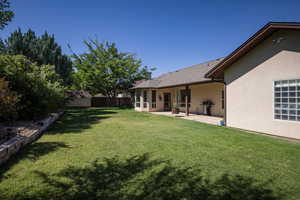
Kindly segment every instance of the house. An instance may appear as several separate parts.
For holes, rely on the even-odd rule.
[[[180,111],[184,112],[186,111],[199,114],[205,114],[205,106],[201,104],[205,101],[210,100],[214,103],[211,110],[212,115],[219,116],[224,116],[224,105],[221,100],[224,92],[224,86],[223,82],[211,80],[210,78],[205,78],[205,74],[223,59],[217,59],[197,65],[185,68],[177,71],[164,74],[154,79],[145,81],[135,86],[136,91],[135,104],[135,109],[141,111],[171,111],[172,107],[178,107]],[[188,109],[185,109],[187,105]]]
[[[200,114],[206,113],[203,104],[203,100],[211,100],[214,104],[211,108],[211,114],[224,117],[226,126],[279,136],[300,139],[300,23],[274,22],[270,22],[261,29],[225,58],[204,63],[163,75],[155,79],[146,81],[141,83],[135,87],[135,109],[142,111],[157,111],[170,110],[173,105],[179,105],[181,111],[188,113],[193,112]]]

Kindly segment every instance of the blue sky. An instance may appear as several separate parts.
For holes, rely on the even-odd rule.
[[[107,40],[115,43],[123,51],[136,53],[145,65],[157,67],[154,76],[188,66],[225,56],[237,47],[265,24],[270,21],[300,21],[300,1],[277,0],[255,1],[209,0],[211,1],[191,0],[107,0],[87,0],[83,1],[67,0],[11,0],[11,5],[16,15],[13,21],[4,31],[0,32],[1,37],[6,37],[19,26],[23,31],[30,28],[40,34],[46,30],[50,33],[55,34],[57,40],[62,47],[65,53],[70,54],[66,44],[70,44],[73,50],[78,53],[84,52],[85,48],[82,41],[97,36],[99,40]]]

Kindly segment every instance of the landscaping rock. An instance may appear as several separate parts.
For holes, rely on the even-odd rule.
[[[35,122],[36,126],[31,124],[27,127],[1,127],[0,132],[0,164],[1,164],[7,161],[10,157],[16,153],[23,147],[31,143],[40,138],[43,132],[64,113],[62,112],[58,113],[52,114],[50,116],[36,123]]]

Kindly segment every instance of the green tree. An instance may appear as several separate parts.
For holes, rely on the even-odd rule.
[[[4,97],[11,93],[11,98],[6,100],[7,104],[12,102],[16,112],[19,119],[32,119],[44,116],[51,112],[54,112],[65,105],[66,101],[65,94],[66,88],[61,83],[62,81],[59,76],[54,70],[54,66],[48,65],[39,66],[32,62],[22,55],[10,56],[12,55],[0,55],[0,78],[7,80],[7,87],[2,87],[0,94]],[[0,119],[9,120],[11,119],[6,117],[6,115],[3,115],[4,110],[0,109]]]
[[[141,60],[136,58],[134,54],[120,52],[116,46],[115,43],[103,42],[102,43],[96,40],[89,40],[84,42],[89,52],[78,55],[74,54],[73,56],[75,69],[74,78],[77,89],[83,89],[89,91],[92,95],[99,93],[109,97],[115,97],[119,91],[128,91],[132,87],[134,82],[138,80],[145,79],[149,79],[154,68],[150,68],[146,66],[142,66]]]
[[[12,12],[9,8],[10,8],[10,2],[7,0],[0,0],[0,30],[3,30],[6,25],[7,27],[8,22],[10,22],[14,16],[13,10]]]
[[[20,97],[17,93],[10,90],[8,80],[7,82],[4,78],[0,78],[0,121],[4,120],[13,121],[18,118],[18,115],[19,105],[18,105]]]
[[[18,54],[24,55],[33,62],[35,62],[39,65],[54,65],[56,73],[58,73],[64,81],[65,84],[71,84],[72,63],[71,59],[67,55],[63,54],[61,48],[55,41],[54,35],[50,35],[46,32],[40,36],[36,36],[35,32],[29,29],[26,33],[22,33],[21,29],[19,29],[14,32],[5,40],[0,42],[0,53],[4,54],[15,55],[20,55]]]

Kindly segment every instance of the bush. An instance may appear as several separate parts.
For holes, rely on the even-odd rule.
[[[18,117],[18,111],[19,107],[18,102],[19,104],[20,97],[17,93],[10,90],[8,82],[4,78],[0,78],[0,120],[9,121],[13,121],[17,119]]]
[[[66,99],[64,95],[65,91],[65,88],[62,84],[62,82],[55,70],[54,66],[48,65],[39,66],[34,63],[30,62],[27,58],[21,55],[12,56],[8,55],[0,55],[0,78],[3,77],[9,82],[11,90],[15,92],[20,95],[19,104],[23,106],[18,110],[19,119],[35,119],[46,115],[51,112],[53,112],[64,106],[66,102]]]

